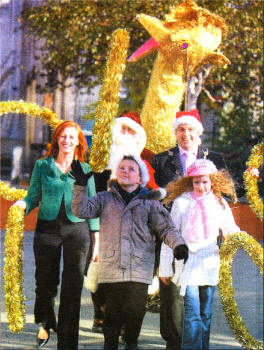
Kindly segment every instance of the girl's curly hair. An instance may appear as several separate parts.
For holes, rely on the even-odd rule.
[[[211,187],[213,192],[221,204],[223,205],[222,198],[223,194],[228,196],[232,198],[235,203],[237,199],[234,183],[230,175],[227,170],[223,169],[209,175],[211,182]],[[175,199],[185,192],[189,192],[193,190],[193,177],[185,176],[176,181],[169,183],[166,188],[167,194],[166,198],[163,201],[164,205],[167,205]]]

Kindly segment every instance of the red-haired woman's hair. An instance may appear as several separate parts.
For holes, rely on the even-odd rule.
[[[85,136],[80,127],[78,124],[72,121],[67,120],[60,123],[54,131],[47,155],[46,157],[48,157],[53,156],[55,159],[59,153],[59,149],[57,141],[60,135],[64,130],[65,128],[69,127],[73,127],[77,130],[78,134],[78,143],[80,143],[76,146],[74,154],[74,158],[77,157],[80,162],[84,162],[85,158],[86,152],[89,152],[89,150]]]

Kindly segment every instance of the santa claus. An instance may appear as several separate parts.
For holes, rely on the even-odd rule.
[[[130,111],[125,113],[121,116],[116,118],[112,130],[112,144],[110,152],[110,156],[109,160],[108,167],[112,172],[111,177],[115,177],[116,164],[119,164],[123,156],[127,154],[140,155],[146,143],[146,135],[145,131],[141,125],[139,116],[137,112]]]
[[[142,158],[146,165],[148,169],[149,175],[149,180],[145,186],[150,189],[159,190],[158,196],[163,197],[165,191],[158,186],[155,181],[154,176],[154,170],[150,164],[155,154],[144,148],[146,143],[146,134],[144,129],[141,124],[140,117],[138,113],[134,111],[128,111],[116,118],[112,130],[112,144],[110,152],[110,156],[107,168],[111,170],[111,178],[115,178],[117,166],[124,155],[134,155]]]

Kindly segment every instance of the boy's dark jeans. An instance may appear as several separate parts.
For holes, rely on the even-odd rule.
[[[104,349],[109,350],[118,349],[118,343],[121,326],[125,325],[125,342],[127,347],[129,348],[136,345],[146,311],[148,285],[144,283],[132,282],[120,282],[116,283],[105,283],[101,284],[104,291],[106,307],[105,320],[103,329],[105,338]]]

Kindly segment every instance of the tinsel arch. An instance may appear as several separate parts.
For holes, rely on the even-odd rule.
[[[251,169],[257,168],[258,169],[263,166],[264,152],[264,141],[254,146],[252,150],[251,154],[247,163],[248,168],[244,173],[244,179],[246,190],[246,197],[249,202],[251,208],[258,217],[263,221],[263,202],[259,194],[258,187],[258,178],[251,173]]]
[[[240,314],[234,297],[234,290],[232,284],[232,268],[233,258],[238,249],[243,249],[249,256],[253,262],[259,269],[259,270],[263,277],[263,249],[259,243],[252,237],[245,232],[237,232],[227,237],[220,249],[220,264],[219,281],[218,286],[225,316],[236,338],[243,348],[248,349],[263,349],[263,343],[259,342],[251,335],[246,327]]]
[[[4,250],[5,255],[4,262],[4,280],[5,304],[10,331],[17,333],[23,330],[25,322],[25,299],[23,289],[23,244],[24,222],[24,212],[22,209],[15,205],[8,210],[8,215],[6,227]],[[55,128],[63,121],[58,119],[54,112],[47,108],[36,105],[38,104],[21,101],[4,101],[0,103],[0,116],[11,113],[27,115],[38,117],[47,122],[53,128]],[[0,197],[1,197],[9,201],[14,201],[22,199],[26,196],[27,190],[12,188],[4,182],[0,181]]]
[[[4,261],[4,266],[3,270],[4,274],[4,281],[5,303],[6,311],[10,330],[14,333],[17,333],[23,330],[25,322],[25,298],[23,290],[23,245],[24,223],[24,211],[16,205],[8,209],[8,215],[6,227],[4,249],[5,256]]]
[[[7,114],[13,113],[14,114],[22,114],[29,115],[34,117],[38,117],[43,120],[47,122],[52,128],[56,128],[62,121],[63,120],[58,119],[56,113],[49,109],[45,107],[41,107],[34,103],[30,102],[26,102],[22,100],[18,101],[1,101],[0,104],[0,116]]]
[[[0,117],[3,115],[12,113],[13,114],[18,114],[29,115],[34,117],[38,117],[43,120],[47,122],[52,128],[56,128],[63,120],[58,119],[56,113],[49,109],[45,107],[41,107],[34,103],[26,102],[21,100],[19,101],[0,101]],[[11,188],[0,180],[0,196],[5,199],[10,201],[22,199],[26,196],[26,191],[18,189]]]

